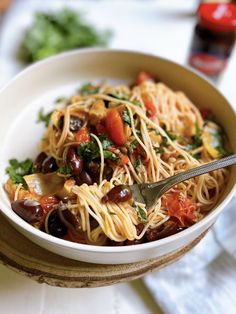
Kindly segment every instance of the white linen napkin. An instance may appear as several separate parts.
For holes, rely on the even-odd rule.
[[[150,290],[156,300],[166,314],[199,314],[220,314],[224,313],[231,314],[236,314],[236,300],[235,296],[236,286],[236,196],[218,220],[214,227],[200,243],[195,248],[179,261],[170,266],[148,276],[144,280],[145,284]]]

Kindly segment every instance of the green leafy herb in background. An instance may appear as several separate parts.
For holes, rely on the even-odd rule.
[[[76,48],[96,46],[106,46],[111,36],[111,32],[109,31],[99,32],[92,26],[85,22],[79,13],[66,8],[60,11],[49,13],[39,12],[35,14],[33,23],[26,31],[20,47],[18,56],[21,61],[25,63],[31,63],[49,56],[54,55],[60,52]]]
[[[31,159],[26,159],[23,161],[21,161],[21,162],[16,159],[13,159],[9,160],[9,165],[6,170],[6,174],[7,173],[14,184],[25,183],[24,179],[22,178],[26,175],[32,174],[33,172],[33,163]]]

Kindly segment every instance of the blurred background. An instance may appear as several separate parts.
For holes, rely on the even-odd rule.
[[[48,1],[28,0],[0,0],[0,88],[22,69],[39,60],[66,50],[88,47],[102,47],[128,49],[145,52],[164,57],[184,65],[194,67],[208,77],[222,92],[236,109],[236,63],[235,36],[236,20],[235,1],[164,0],[52,0]],[[0,313],[40,313],[102,313],[126,314],[138,313],[203,313],[236,313],[236,302],[233,294],[236,287],[236,251],[231,238],[236,235],[236,225],[229,225],[232,220],[230,215],[236,206],[235,197],[213,232],[208,235],[193,252],[189,253],[180,263],[135,282],[103,288],[77,290],[71,289],[55,288],[37,284],[12,272],[4,266],[0,266]],[[220,14],[217,22],[212,20],[215,10]],[[212,6],[200,10],[199,4]],[[222,225],[228,230],[222,235]],[[229,8],[223,7],[230,4]]]

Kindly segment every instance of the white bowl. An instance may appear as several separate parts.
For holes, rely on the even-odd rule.
[[[0,152],[0,207],[2,212],[14,226],[20,232],[37,244],[53,252],[72,259],[93,263],[116,264],[129,263],[159,257],[170,254],[187,246],[205,232],[216,220],[233,195],[233,190],[235,183],[235,166],[231,171],[230,178],[225,191],[214,210],[201,221],[189,228],[175,235],[153,242],[131,246],[111,247],[94,246],[74,243],[53,237],[36,229],[24,221],[12,211],[9,200],[3,188],[3,184],[7,178],[5,171],[9,159],[14,157],[20,159],[37,156],[37,145],[43,133],[44,127],[35,123],[39,108],[43,106],[48,110],[55,98],[73,92],[83,82],[105,80],[109,82],[132,82],[141,69],[151,73],[173,89],[184,91],[187,95],[197,106],[211,109],[225,129],[234,152],[236,152],[236,132],[234,132],[236,121],[235,113],[227,101],[217,89],[201,76],[184,67],[162,58],[146,54],[128,51],[96,49],[85,49],[64,53],[35,64],[25,70],[13,79],[0,93],[0,137],[2,141]]]

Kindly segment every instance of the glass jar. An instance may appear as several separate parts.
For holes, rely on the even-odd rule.
[[[204,3],[199,6],[198,13],[198,21],[194,31],[194,35],[192,40],[188,62],[192,66],[207,75],[216,82],[220,75],[227,65],[227,61],[232,51],[235,41],[236,19],[236,4],[208,3]]]

